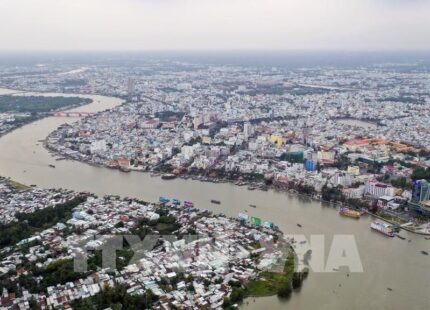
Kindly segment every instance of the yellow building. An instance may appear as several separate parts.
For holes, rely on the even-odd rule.
[[[286,141],[284,137],[280,135],[271,135],[270,138],[270,142],[275,144],[279,147],[280,147],[284,145],[285,145]]]
[[[358,175],[360,175],[360,170],[358,166],[348,166],[347,171],[349,174],[357,176]]]

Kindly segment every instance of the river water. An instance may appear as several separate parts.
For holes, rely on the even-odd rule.
[[[340,217],[336,211],[317,202],[308,200],[286,193],[255,191],[229,184],[217,184],[178,179],[167,181],[152,177],[148,173],[135,172],[125,173],[115,170],[97,167],[74,161],[56,161],[39,141],[43,139],[59,125],[77,120],[73,118],[49,117],[18,129],[0,138],[0,174],[26,184],[35,184],[41,187],[61,187],[80,191],[85,190],[101,195],[106,194],[117,194],[122,196],[137,197],[150,201],[157,201],[160,195],[192,201],[201,209],[208,209],[234,216],[245,210],[251,215],[275,222],[287,234],[324,234],[327,253],[335,234],[348,234],[354,236],[359,252],[364,271],[360,273],[352,273],[342,268],[337,272],[323,273],[311,272],[300,291],[294,293],[288,301],[279,301],[277,297],[253,298],[246,300],[243,308],[252,309],[428,309],[430,304],[429,288],[430,280],[430,258],[421,254],[421,250],[430,251],[430,241],[423,237],[402,231],[401,234],[412,241],[386,237],[370,230],[370,218],[366,217],[356,220]],[[101,96],[81,95],[93,99],[93,103],[74,110],[85,111],[98,111],[107,109],[122,103],[120,99]],[[220,205],[212,205],[209,199],[217,199],[221,201]],[[249,208],[248,204],[255,204],[257,208]],[[0,94],[9,92],[0,88]],[[48,164],[54,164],[57,168],[50,168]],[[65,94],[42,94],[48,96]],[[394,289],[388,292],[387,287]],[[301,228],[295,224],[301,223]]]

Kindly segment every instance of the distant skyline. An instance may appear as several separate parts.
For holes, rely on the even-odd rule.
[[[334,50],[357,51],[380,50],[403,50],[430,51],[430,1],[419,0],[150,0],[0,0],[0,52],[15,51],[68,51],[175,50]]]

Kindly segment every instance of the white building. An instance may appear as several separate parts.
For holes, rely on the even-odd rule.
[[[367,194],[378,198],[382,196],[394,196],[395,192],[395,188],[390,185],[386,185],[388,184],[381,183],[375,180],[371,180],[366,183],[365,194]]]
[[[185,159],[187,160],[191,159],[194,155],[194,147],[192,146],[188,146],[186,145],[181,148],[181,152]]]
[[[92,154],[97,153],[102,153],[106,151],[107,149],[106,141],[103,139],[101,140],[97,140],[92,142],[90,147],[90,151]]]
[[[244,136],[245,140],[248,140],[250,136],[252,136],[254,132],[254,129],[252,125],[248,122],[244,124],[244,130],[243,128]]]

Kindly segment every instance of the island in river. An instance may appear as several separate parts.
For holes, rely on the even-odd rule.
[[[79,193],[62,189],[43,189],[24,186],[0,177],[0,200],[6,204],[0,218],[0,249],[2,264],[0,278],[0,288],[3,296],[0,305],[10,310],[29,302],[34,309],[46,305],[58,308],[71,306],[75,309],[88,308],[89,304],[98,309],[102,309],[100,302],[109,290],[126,290],[114,303],[134,303],[146,300],[146,304],[137,308],[153,308],[161,304],[170,305],[191,303],[196,305],[227,308],[241,302],[244,297],[276,294],[282,298],[289,297],[293,291],[301,286],[308,271],[298,271],[290,240],[284,240],[281,232],[273,227],[263,227],[185,205],[173,205],[169,203],[152,204],[140,200],[106,195],[102,199],[86,192]],[[115,266],[108,265],[104,251],[119,237],[123,246],[115,248]],[[282,264],[285,260],[285,267],[279,272],[273,270],[275,264]],[[153,296],[148,303],[147,295]],[[268,244],[272,248],[262,248]],[[82,258],[79,253],[87,253]],[[155,236],[154,242],[148,242]]]

